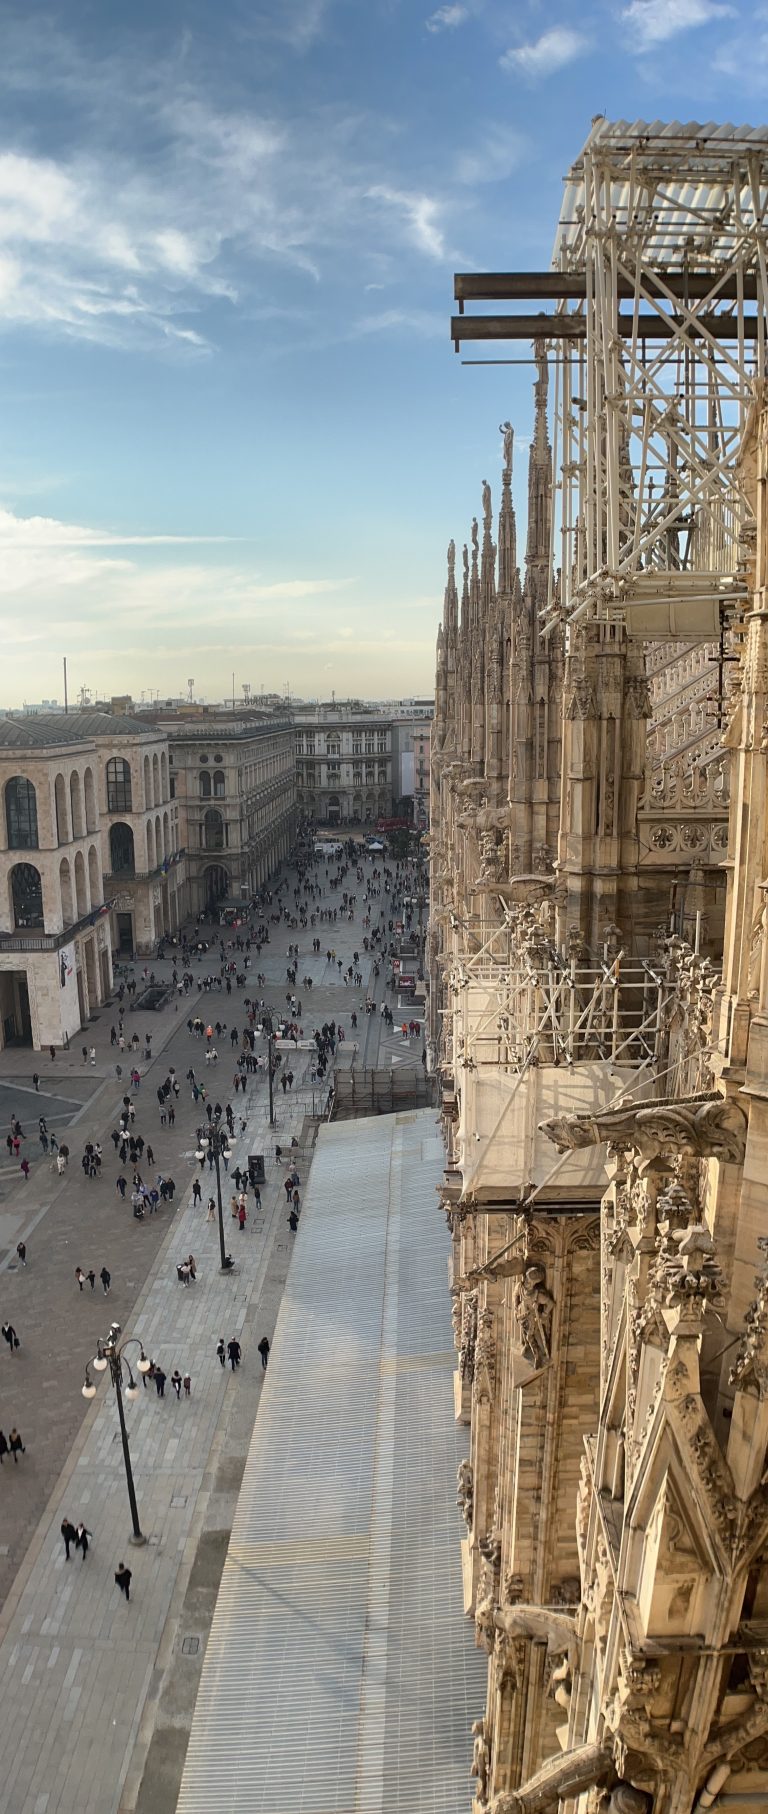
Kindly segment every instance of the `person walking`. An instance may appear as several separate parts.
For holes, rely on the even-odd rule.
[[[30,1168],[29,1162],[26,1157],[21,1159],[20,1168],[26,1182],[29,1178]]]
[[[117,1584],[121,1592],[125,1595],[126,1601],[130,1601],[130,1586],[132,1578],[132,1571],[121,1561],[114,1577]]]
[[[224,1368],[226,1360],[226,1351],[223,1338],[219,1338],[216,1351],[221,1367]]]
[[[196,1206],[200,1203],[202,1194],[199,1178],[195,1177],[192,1188],[193,1204]]]
[[[214,1222],[216,1215],[216,1204],[213,1196],[209,1196],[207,1208],[207,1222]]]
[[[70,1561],[70,1548],[73,1543],[76,1543],[77,1537],[76,1528],[70,1520],[65,1516],[61,1524],[61,1533],[64,1543],[66,1560]]]
[[[14,1327],[9,1321],[1,1326],[0,1332],[6,1341],[11,1352],[12,1353],[20,1347],[20,1341]]]
[[[240,1364],[241,1354],[241,1348],[237,1338],[232,1338],[227,1345],[227,1350],[233,1373]]]
[[[79,1265],[75,1269],[75,1276],[81,1293],[82,1293],[85,1280],[85,1275]]]
[[[81,1549],[82,1555],[81,1559],[84,1561],[88,1551],[89,1539],[93,1536],[81,1520],[76,1527],[75,1545]]]
[[[24,1241],[19,1241],[16,1248],[17,1256],[22,1267],[26,1267],[26,1245]]]
[[[3,1431],[0,1430],[0,1466],[2,1464],[4,1457],[9,1451],[9,1447],[8,1442]]]
[[[164,1398],[164,1390],[167,1377],[161,1366],[156,1365],[154,1375],[157,1394],[159,1398]]]
[[[127,1180],[121,1173],[116,1180],[116,1189],[121,1198],[124,1200],[126,1195]]]
[[[177,1368],[174,1370],[171,1376],[171,1383],[177,1397],[177,1401],[180,1400],[182,1382],[182,1378]]]
[[[262,1368],[266,1370],[268,1362],[268,1358],[270,1350],[270,1344],[268,1339],[265,1335],[258,1344],[258,1351],[261,1357]]]
[[[111,1284],[111,1274],[105,1265],[101,1267],[100,1275],[105,1297],[109,1292]]]
[[[183,1385],[185,1396],[189,1397],[191,1392],[191,1377],[189,1373],[185,1373],[183,1380]]]
[[[288,1217],[288,1221],[291,1232],[295,1234],[298,1228],[298,1217],[294,1209],[292,1209]]]
[[[241,1204],[238,1209],[238,1218],[239,1228],[241,1232],[244,1232],[247,1219],[247,1213],[245,1207]]]
[[[18,1456],[18,1452],[25,1453],[26,1451],[19,1432],[14,1425],[9,1434],[9,1449],[13,1456],[14,1464],[17,1464]]]
[[[93,1268],[90,1268],[86,1276],[91,1288],[92,1293],[94,1291],[96,1275]]]
[[[34,1090],[39,1093],[40,1081],[39,1074],[36,1072],[34,1072],[32,1078]]]

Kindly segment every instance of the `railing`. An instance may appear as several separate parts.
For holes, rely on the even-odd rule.
[[[162,861],[150,870],[139,870],[135,868],[125,869],[105,873],[103,878],[116,888],[132,881],[151,881],[157,879],[174,867],[187,855],[186,847],[182,847],[177,851],[172,853],[170,857]]]
[[[0,952],[31,952],[35,951],[50,952],[58,950],[70,942],[76,935],[92,926],[110,911],[115,904],[114,896],[76,921],[55,933],[15,931],[11,932],[0,932]]]

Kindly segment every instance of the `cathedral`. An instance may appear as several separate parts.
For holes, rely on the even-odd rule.
[[[487,1694],[473,1727],[473,1814],[757,1814],[768,1807],[768,478],[766,231],[768,132],[732,127],[598,121],[568,175],[551,272],[458,279],[454,339],[531,340],[535,375],[525,538],[519,549],[513,497],[514,427],[501,424],[500,483],[485,481],[460,561],[451,542],[437,652],[431,774],[428,1053],[438,1082],[446,1161],[440,1195],[451,1237],[455,1415],[467,1438],[456,1490],[465,1611],[487,1660]],[[556,301],[551,314],[465,315],[465,299]]]

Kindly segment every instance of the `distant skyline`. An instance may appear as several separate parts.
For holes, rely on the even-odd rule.
[[[465,540],[487,477],[498,509],[501,444],[496,425],[509,416],[516,428],[515,493],[519,519],[525,508],[531,370],[525,366],[464,368],[449,344],[453,270],[548,266],[565,170],[585,141],[592,116],[762,121],[768,73],[768,7],[713,0],[595,0],[591,5],[459,0],[436,6],[411,0],[194,0],[138,0],[129,15],[112,0],[62,0],[55,10],[5,8],[0,83],[0,593],[4,631],[2,692],[9,706],[62,694],[62,655],[69,657],[70,692],[185,694],[190,675],[209,698],[243,690],[386,697],[431,692],[448,539]]]

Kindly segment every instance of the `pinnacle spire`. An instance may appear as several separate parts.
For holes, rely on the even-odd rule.
[[[444,604],[443,625],[446,638],[455,635],[458,624],[458,600],[455,577],[455,543],[452,538],[448,545],[447,558],[447,579],[444,596]]]
[[[500,595],[507,596],[511,593],[517,564],[516,545],[516,523],[511,491],[514,433],[511,423],[507,421],[498,427],[503,439],[502,497],[499,518],[498,555],[498,590]]]

